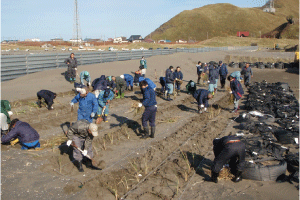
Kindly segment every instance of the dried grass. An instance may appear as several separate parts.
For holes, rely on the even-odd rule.
[[[159,120],[158,123],[172,123],[177,122],[180,117],[181,116],[176,116],[174,117],[169,118],[166,120]]]
[[[228,167],[223,167],[219,174],[218,180],[219,179],[220,180],[230,180],[234,178],[234,175],[230,172],[230,168]],[[210,176],[211,176],[211,171],[207,169],[204,169],[204,172]]]
[[[41,141],[41,148],[54,148],[52,147],[60,145],[67,140],[67,137],[65,136],[59,136],[43,141]]]

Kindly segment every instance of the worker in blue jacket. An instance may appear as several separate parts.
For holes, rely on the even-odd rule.
[[[92,86],[94,90],[96,98],[98,98],[98,96],[101,91],[106,89],[108,84],[107,79],[106,81],[105,75],[101,75],[101,77],[96,79],[92,82]]]
[[[144,129],[144,133],[145,133],[142,138],[148,138],[149,136],[149,132],[148,121],[151,128],[151,133],[150,137],[153,138],[154,138],[155,130],[155,121],[157,109],[156,95],[154,90],[151,88],[149,88],[148,84],[145,80],[141,82],[140,83],[140,84],[143,90],[143,99],[142,103],[139,103],[139,107],[145,106],[145,110],[142,116],[142,125]]]
[[[38,101],[37,103],[40,108],[41,108],[41,99],[43,98],[45,101],[48,107],[48,111],[49,110],[53,109],[53,106],[52,106],[54,102],[54,100],[56,97],[56,93],[53,92],[48,90],[39,90],[41,91],[37,92]]]
[[[87,86],[90,86],[91,84],[91,79],[90,75],[88,71],[82,71],[80,74],[80,83],[84,85],[84,80],[86,80],[87,84]]]
[[[228,74],[228,70],[226,65],[223,63],[221,62],[223,61],[219,61],[219,65],[220,67],[219,71],[220,77],[221,88],[223,89],[225,86],[226,79]]]
[[[207,112],[207,109],[209,105],[208,102],[208,100],[213,98],[213,96],[208,90],[202,89],[198,89],[200,90],[195,91],[193,95],[193,96],[196,100],[198,104],[198,113],[200,113],[200,115],[203,111],[206,112]]]
[[[128,74],[124,74],[124,80],[125,80],[127,84],[127,88],[129,91],[129,87],[130,85],[130,90],[133,91],[133,80],[134,80],[132,75]]]
[[[104,122],[108,122],[107,118],[109,111],[109,105],[110,101],[114,98],[114,94],[112,90],[109,89],[111,88],[107,88],[107,89],[101,91],[99,95],[97,101],[98,99],[99,108],[98,106],[98,111],[97,113],[99,118],[103,113],[103,120]],[[103,111],[104,108],[104,113]]]
[[[236,113],[238,111],[239,107],[238,102],[239,104],[239,100],[243,97],[242,96],[244,93],[241,83],[237,80],[231,76],[228,76],[228,80],[230,81],[230,89],[231,89],[230,93],[234,95],[234,108],[232,112],[232,113]]]
[[[216,81],[214,87],[214,94],[217,90],[217,85],[219,80],[220,72],[220,63],[222,63],[222,61],[219,61],[219,65],[216,65],[215,68],[217,74],[216,75],[216,80],[215,78]]]
[[[12,120],[10,125],[9,132],[1,138],[1,142],[3,143],[7,143],[11,141],[13,139],[18,139],[22,147],[23,148],[20,149],[25,150],[32,148],[36,148],[40,147],[39,139],[40,137],[37,131],[33,128],[27,123],[25,122],[19,121],[19,119],[16,119]]]
[[[218,180],[219,173],[223,167],[228,161],[230,163],[229,164],[231,171],[235,176],[233,179],[234,182],[238,182],[242,180],[242,173],[244,169],[245,165],[245,157],[246,153],[245,148],[245,144],[242,142],[240,137],[236,136],[226,136],[221,138],[217,138],[213,140],[213,149],[215,157],[211,170],[212,173],[211,180],[217,184]]]
[[[72,100],[70,104],[72,106],[74,106],[75,103],[79,102],[78,115],[77,121],[78,120],[85,119],[91,123],[93,122],[93,118],[94,118],[98,110],[98,103],[96,98],[94,94],[89,92],[87,87],[83,88],[79,88],[76,90],[80,93],[79,94],[75,96]]]
[[[148,83],[148,87],[154,90],[155,92],[156,88],[156,85],[152,80],[148,78],[140,77],[139,80],[139,82],[142,82],[144,80]]]
[[[166,71],[165,76],[167,88],[167,100],[169,101],[174,100],[170,98],[170,95],[173,94],[173,88],[174,90],[173,85],[175,80],[173,72],[174,70],[173,66],[170,66]]]
[[[201,61],[198,61],[198,64],[196,65],[198,78],[197,83],[198,84],[200,84],[201,76],[203,72],[203,70]]]
[[[248,62],[245,67],[242,68],[241,74],[244,75],[244,84],[246,87],[249,86],[251,79],[253,76],[253,72]]]
[[[177,91],[177,95],[181,95],[179,93],[181,84],[183,83],[182,78],[183,80],[183,75],[181,71],[181,69],[179,66],[175,69],[177,70],[173,73],[175,80],[175,88]]]
[[[210,69],[209,72],[209,76],[208,83],[209,81],[208,89],[210,93],[214,94],[215,90],[216,78],[218,75],[216,68],[214,66],[214,69]]]

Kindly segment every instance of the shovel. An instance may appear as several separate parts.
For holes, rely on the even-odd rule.
[[[102,170],[102,169],[95,166],[100,165],[101,160],[97,165],[96,165],[95,161],[88,155],[84,156],[86,157],[92,161],[92,164],[91,168],[98,170]],[[83,156],[83,150],[78,147],[73,143],[71,145],[82,153]]]

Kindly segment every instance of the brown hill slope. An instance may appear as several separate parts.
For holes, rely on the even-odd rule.
[[[249,31],[251,36],[258,37],[262,34],[272,30],[286,22],[286,16],[291,15],[298,18],[299,14],[299,0],[275,0],[276,14],[267,13],[262,11],[262,8],[240,8],[230,4],[213,4],[191,10],[184,11],[174,17],[151,33],[152,39],[156,40],[163,39],[168,39],[172,41],[175,41],[179,39],[188,40],[193,39],[198,41],[207,39],[207,33],[209,38],[220,36],[236,35],[237,31]]]

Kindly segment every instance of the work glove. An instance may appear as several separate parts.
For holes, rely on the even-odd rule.
[[[87,156],[87,150],[85,150],[82,152],[83,156]]]
[[[72,144],[72,140],[68,140],[66,144],[68,146],[70,146]]]
[[[202,103],[200,107],[203,108],[204,108],[204,105]]]
[[[207,112],[207,108],[205,106],[204,111],[205,112]]]
[[[13,115],[13,112],[12,111],[8,111],[8,115],[11,116]]]
[[[207,81],[207,83],[210,83],[210,81]]]
[[[157,105],[154,106],[157,108]]]
[[[229,94],[232,94],[232,91],[230,91]]]
[[[93,111],[91,114],[92,119],[94,116],[95,118],[95,113]]]
[[[77,71],[77,68],[74,69]]]
[[[91,86],[91,83],[89,81],[88,85]]]
[[[139,102],[138,107],[142,107],[142,103],[140,103]]]
[[[74,106],[74,103],[72,102],[71,101],[70,106]]]

